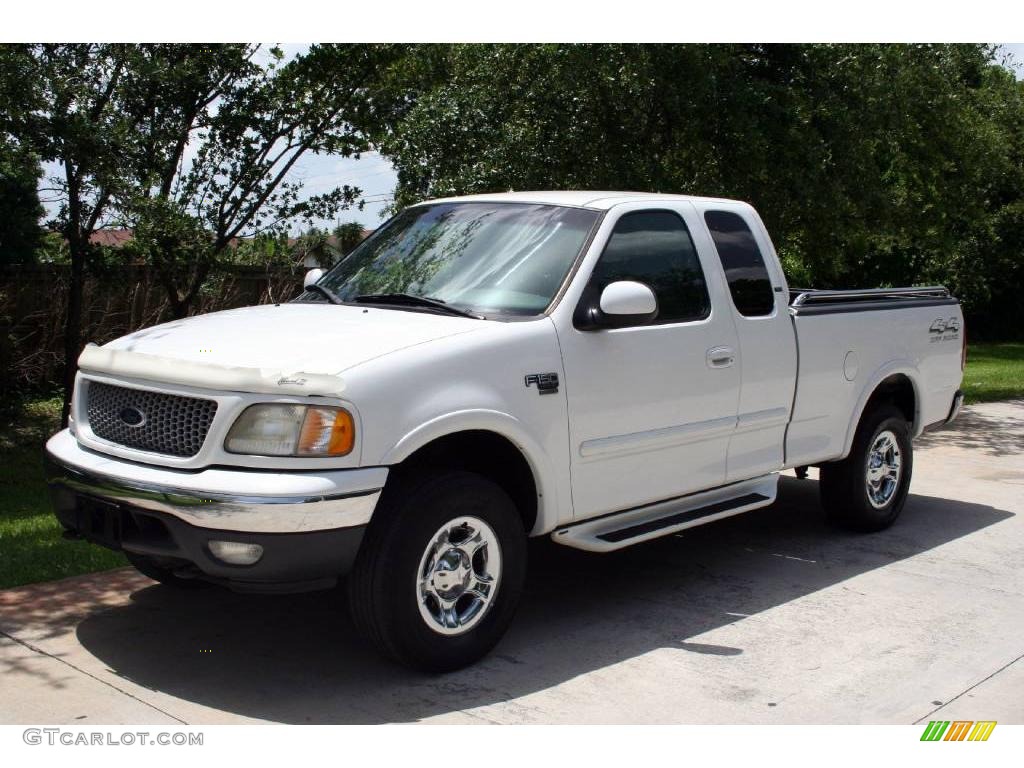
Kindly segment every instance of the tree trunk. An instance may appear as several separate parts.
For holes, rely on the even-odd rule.
[[[84,277],[87,253],[90,246],[88,233],[83,233],[80,175],[65,157],[65,174],[68,184],[68,220],[65,231],[71,260],[71,276],[64,327],[64,379],[61,427],[65,429],[68,425],[81,342],[81,324]]]
[[[189,303],[185,300],[181,300],[175,295],[169,302],[169,306],[172,319],[176,320],[185,318],[188,316],[189,308]]]
[[[71,275],[64,326],[64,366],[63,399],[61,421],[61,428],[68,427],[71,402],[77,370],[77,360],[81,350],[81,325],[86,247],[78,236],[74,236],[68,244],[71,258]]]

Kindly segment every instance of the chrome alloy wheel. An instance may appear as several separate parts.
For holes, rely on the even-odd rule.
[[[465,516],[453,519],[440,528],[429,541],[421,559],[417,574],[417,598],[420,614],[428,626],[436,632],[446,635],[457,635],[468,631],[481,621],[493,603],[499,586],[501,574],[501,551],[497,536],[487,523],[475,517]]]
[[[895,435],[892,431],[884,430],[876,436],[869,452],[865,482],[869,502],[877,509],[885,507],[891,500],[898,489],[902,470],[901,452]]]

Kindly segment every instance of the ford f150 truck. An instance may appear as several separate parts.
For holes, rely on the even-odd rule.
[[[297,300],[176,320],[83,350],[69,427],[47,443],[48,476],[57,515],[68,534],[121,550],[141,572],[164,584],[186,587],[210,581],[243,591],[327,589],[344,579],[355,624],[384,654],[419,669],[444,670],[466,665],[487,652],[507,629],[523,588],[530,535],[595,552],[617,549],[773,503],[780,470],[818,465],[824,512],[836,523],[866,532],[886,528],[900,515],[911,482],[912,438],[957,416],[965,348],[960,306],[944,288],[841,291],[791,290],[764,225],[751,205],[731,200],[637,193],[540,191],[433,200],[401,211],[326,274],[313,270]]]

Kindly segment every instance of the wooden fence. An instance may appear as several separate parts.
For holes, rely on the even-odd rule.
[[[59,385],[63,369],[63,329],[71,268],[65,265],[0,267],[0,397],[13,391]],[[151,267],[134,265],[113,268],[87,277],[84,292],[81,340],[102,343],[135,330],[171,319],[168,300]],[[229,267],[208,280],[191,311],[196,314],[249,305],[289,300],[300,292],[304,269],[269,271],[260,267]]]

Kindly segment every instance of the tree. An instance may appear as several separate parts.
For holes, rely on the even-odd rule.
[[[41,241],[40,220],[43,214],[38,192],[38,180],[41,175],[39,160],[30,149],[17,140],[13,133],[14,124],[23,117],[28,106],[25,96],[23,62],[6,47],[0,46],[0,263],[14,263],[31,261],[34,257],[34,251]]]
[[[851,287],[942,280],[964,294],[969,310],[987,301],[984,286],[999,281],[996,272],[978,270],[977,243],[993,243],[996,212],[1023,195],[1020,181],[1021,115],[1004,69],[993,65],[993,49],[980,45],[728,45],[456,45],[434,52],[426,85],[380,136],[381,151],[393,160],[399,179],[396,207],[428,197],[491,191],[554,188],[628,189],[735,197],[753,202],[766,220],[793,283]],[[1008,208],[1000,232],[1015,232]]]
[[[290,179],[289,173],[306,152],[355,156],[371,146],[365,128],[388,103],[374,91],[403,52],[397,46],[337,45],[318,46],[282,65],[277,51],[273,65],[259,68],[251,64],[253,49],[236,52],[234,63],[227,67],[228,80],[205,62],[165,58],[158,65],[167,71],[154,82],[174,84],[148,96],[147,121],[160,119],[170,111],[180,118],[167,123],[169,134],[153,137],[140,159],[132,196],[122,201],[122,207],[137,230],[134,247],[156,265],[176,317],[184,316],[219,258],[239,238],[284,233],[298,220],[333,218],[339,210],[354,205],[361,190],[344,184],[325,194],[303,197],[301,182]],[[209,234],[205,240],[191,236],[200,229]]]
[[[38,181],[42,173],[38,159],[11,141],[0,143],[0,263],[26,263],[34,260],[36,250],[42,242],[42,231],[39,223],[44,211],[39,199]]]
[[[140,115],[129,110],[121,96],[126,73],[132,71],[136,52],[131,46],[90,44],[5,46],[0,49],[0,70],[3,74],[0,90],[4,104],[3,130],[28,151],[46,161],[60,161],[62,175],[50,180],[51,189],[62,201],[54,223],[67,241],[72,270],[64,327],[64,400],[62,423],[67,423],[76,367],[75,362],[81,349],[80,328],[85,269],[92,250],[90,238],[104,223],[114,197],[125,185],[124,149],[137,141]]]
[[[311,258],[317,267],[328,268],[336,261],[341,254],[337,247],[336,243],[332,242],[330,233],[322,229],[310,228],[295,241],[291,249],[293,255],[296,262],[300,264]]]
[[[65,325],[65,399],[63,419],[66,424],[80,341],[82,293],[85,272],[94,253],[90,239],[98,229],[117,220],[136,229],[134,252],[154,263],[176,318],[185,315],[220,255],[239,237],[285,230],[296,217],[329,217],[353,202],[359,191],[346,185],[319,196],[302,198],[301,183],[290,180],[289,173],[305,152],[356,154],[368,145],[360,127],[390,103],[388,97],[373,101],[372,83],[402,51],[396,46],[323,46],[284,64],[275,49],[269,66],[258,65],[256,45],[130,45],[78,44],[5,46],[0,49],[0,105],[5,107],[0,128],[39,158],[60,163],[61,177],[49,180],[49,190],[62,201],[55,223],[67,241],[71,265],[70,290]]]
[[[365,231],[362,225],[357,222],[348,222],[335,227],[332,233],[337,243],[337,247],[340,255],[346,256],[354,250],[363,241]]]

